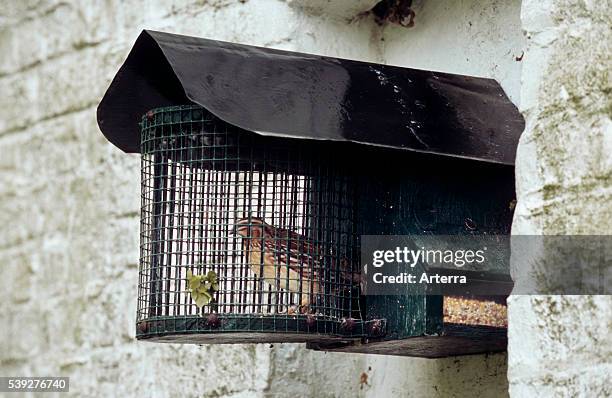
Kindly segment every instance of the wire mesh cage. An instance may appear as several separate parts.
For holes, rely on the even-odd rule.
[[[263,136],[225,123],[199,106],[181,106],[155,109],[143,116],[141,126],[142,181],[141,246],[137,317],[137,338],[161,341],[230,343],[235,342],[314,341],[360,336],[364,333],[359,304],[358,237],[356,229],[356,185],[351,173],[334,159],[333,153],[321,145],[306,141]]]

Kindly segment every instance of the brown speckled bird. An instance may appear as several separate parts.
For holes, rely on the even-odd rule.
[[[315,245],[304,236],[290,230],[275,227],[258,218],[244,218],[235,223],[235,232],[242,237],[242,247],[253,273],[272,286],[278,285],[289,292],[300,294],[300,312],[305,313],[310,312],[310,305],[314,298],[322,293],[322,285],[324,281],[321,276],[324,253],[319,246]],[[347,261],[341,260],[340,280],[352,280],[348,266]],[[328,273],[333,277],[333,272]]]

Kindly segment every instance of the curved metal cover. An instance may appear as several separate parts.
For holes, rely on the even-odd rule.
[[[192,103],[199,104],[224,121],[259,134],[305,139],[343,141],[468,158],[513,165],[519,137],[524,127],[524,119],[495,80],[398,67],[256,47],[152,31],[143,31],[115,77],[98,107],[98,124],[107,139],[125,152],[139,152],[139,119],[150,109],[162,106]]]

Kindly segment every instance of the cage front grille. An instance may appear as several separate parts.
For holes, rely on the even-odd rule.
[[[139,338],[169,333],[242,332],[270,332],[330,334],[360,334],[359,328],[343,329],[343,319],[360,319],[357,250],[355,224],[355,183],[349,173],[333,161],[333,156],[315,145],[301,141],[260,136],[224,123],[200,107],[184,106],[152,110],[143,117],[141,143],[142,165],[141,257],[137,318]],[[190,279],[194,276],[202,278],[198,289],[207,293],[199,302]]]

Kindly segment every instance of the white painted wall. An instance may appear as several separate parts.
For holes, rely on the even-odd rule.
[[[473,1],[415,0],[414,5],[417,14],[415,26],[409,30],[394,24],[383,30],[381,45],[385,63],[476,76],[492,78],[498,80],[515,105],[519,103],[521,62],[516,61],[524,49],[525,41],[521,28],[520,15],[520,1],[513,0],[499,1]]]
[[[612,104],[610,74],[612,67],[612,27],[611,1],[523,0],[521,17],[527,40],[521,84],[521,106],[527,125],[519,143],[516,166],[518,200],[513,226],[513,234],[574,235],[612,235]],[[515,296],[509,302],[509,378],[511,395],[516,397],[531,396],[612,397],[610,377],[612,373],[612,298],[608,296]],[[514,272],[518,275],[533,274],[529,281],[537,285],[555,271],[555,267],[537,259],[529,266],[513,259]],[[541,259],[556,255],[543,247]],[[585,261],[580,267],[587,272],[589,263]]]

